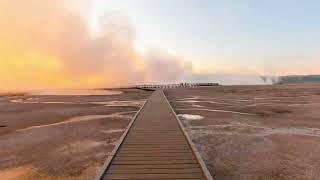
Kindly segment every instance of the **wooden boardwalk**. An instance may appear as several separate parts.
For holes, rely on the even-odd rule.
[[[103,180],[110,179],[212,179],[212,178],[201,158],[187,136],[181,124],[177,119],[175,114],[163,93],[162,90],[156,90],[151,96],[135,118],[128,130],[123,137],[121,142],[114,152],[114,156],[110,157],[106,164],[103,172],[97,179]]]

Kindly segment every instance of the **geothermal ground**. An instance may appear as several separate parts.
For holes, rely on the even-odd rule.
[[[166,90],[165,92],[176,112],[187,128],[189,134],[201,153],[214,178],[219,180],[258,179],[265,179],[312,180],[319,179],[320,173],[320,85],[303,85],[257,86],[236,86],[175,89]]]
[[[12,180],[17,179],[49,179],[66,179],[70,180],[77,179],[92,179],[96,176],[97,172],[102,166],[107,156],[113,149],[115,144],[125,130],[131,119],[139,109],[150,94],[150,92],[139,90],[129,89],[123,90],[121,94],[113,91],[110,95],[104,95],[99,91],[94,91],[91,96],[87,96],[81,92],[67,92],[64,96],[62,92],[36,93],[29,95],[25,94],[4,96],[0,96],[0,179],[8,179]],[[53,96],[49,94],[59,94]]]
[[[164,91],[176,112],[199,150],[214,178],[219,180],[258,179],[318,180],[320,175],[320,85],[307,85],[250,86],[230,86],[168,89]],[[99,91],[92,92],[92,96],[86,96],[84,92],[67,92],[67,96],[60,92],[53,92],[0,96],[0,179],[43,179],[47,180],[56,179],[66,180],[92,179],[100,168],[134,115],[152,92],[131,89],[123,90],[121,94],[113,91],[110,95],[105,95]]]

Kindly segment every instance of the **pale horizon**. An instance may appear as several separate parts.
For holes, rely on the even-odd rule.
[[[216,82],[222,84],[262,84],[260,76],[305,75],[320,74],[320,46],[318,42],[320,35],[320,27],[318,21],[320,3],[314,0],[304,1],[252,1],[186,0],[162,0],[156,1],[138,0],[134,2],[127,0],[83,0],[79,1],[69,0],[48,1],[44,0],[5,0],[0,3],[0,60],[0,83],[5,85],[0,90],[95,88],[127,86],[138,84],[190,82],[194,80]]]

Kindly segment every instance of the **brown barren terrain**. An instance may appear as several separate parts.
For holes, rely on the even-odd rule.
[[[109,153],[113,150],[114,145],[125,130],[131,119],[151,93],[146,91],[131,89],[123,89],[121,94],[115,95],[75,96],[71,95],[67,96],[29,95],[18,95],[0,96],[0,179],[11,179],[9,180],[22,179],[66,179],[70,180],[77,179],[92,179],[96,176],[97,172],[102,166]]]
[[[242,179],[268,179],[309,180],[318,180],[320,175],[320,85],[312,85],[303,84],[297,85],[257,86],[231,86],[173,89],[166,90],[166,94],[175,110],[186,127],[189,134],[200,151],[205,161],[214,178],[219,180]]]

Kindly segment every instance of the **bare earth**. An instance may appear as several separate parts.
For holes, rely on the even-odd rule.
[[[6,179],[10,180],[21,179],[43,179],[47,180],[55,179],[82,180],[94,178],[100,168],[129,123],[131,119],[151,93],[150,92],[131,89],[121,90],[123,94],[113,95],[87,96],[51,96],[45,95],[41,96],[37,95],[27,96],[22,95],[0,96],[0,179]]]
[[[219,180],[246,179],[270,179],[280,180],[284,179],[293,180],[319,180],[320,174],[320,85],[302,85],[256,86],[236,86],[171,89],[165,92],[175,110],[187,128],[189,134],[200,151],[206,163],[214,178]]]

